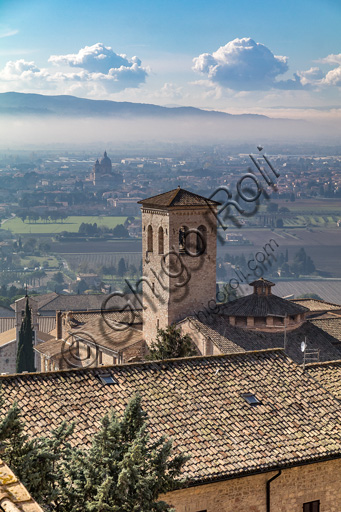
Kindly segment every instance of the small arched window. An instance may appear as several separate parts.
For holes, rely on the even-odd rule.
[[[185,226],[181,226],[179,230],[179,252],[185,252],[186,250],[186,233],[188,230],[189,229]]]
[[[149,225],[147,229],[147,251],[149,252],[153,252],[153,229],[151,225]]]
[[[196,251],[198,256],[206,252],[207,244],[207,229],[204,225],[200,225],[198,228],[197,233],[197,242]]]
[[[164,231],[162,227],[159,227],[158,234],[158,253],[160,254],[164,254]]]

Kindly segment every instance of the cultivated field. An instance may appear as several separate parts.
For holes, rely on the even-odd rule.
[[[26,221],[25,224],[18,216],[3,223],[2,228],[10,231],[16,234],[57,234],[64,231],[71,232],[78,232],[79,228],[82,223],[97,223],[98,226],[105,226],[109,228],[114,228],[116,225],[124,223],[127,217],[101,216],[71,216],[66,218],[64,222],[30,222]]]

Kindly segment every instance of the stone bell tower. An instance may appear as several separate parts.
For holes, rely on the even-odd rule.
[[[140,201],[142,212],[143,303],[143,329],[145,340],[149,343],[155,340],[158,328],[163,328],[207,307],[208,303],[215,300],[216,290],[216,241],[217,229],[216,210],[219,203],[177,187],[177,189]]]

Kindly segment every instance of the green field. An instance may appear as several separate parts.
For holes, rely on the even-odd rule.
[[[21,267],[30,267],[30,263],[33,259],[35,261],[40,265],[38,266],[42,266],[45,261],[48,261],[49,265],[49,267],[58,267],[59,263],[57,259],[53,256],[45,256],[41,257],[31,256],[27,256],[25,257],[20,259],[20,263]]]
[[[8,230],[16,234],[56,234],[64,231],[71,232],[78,232],[79,226],[83,223],[97,223],[98,226],[106,226],[113,229],[116,225],[124,223],[127,217],[103,216],[70,216],[62,222],[27,222],[23,223],[22,220],[16,217],[7,221],[2,224],[1,228]]]

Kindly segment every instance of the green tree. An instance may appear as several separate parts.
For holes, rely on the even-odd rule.
[[[123,277],[125,274],[127,270],[124,258],[121,258],[119,261],[117,271],[118,276]]]
[[[64,276],[62,272],[56,272],[54,275],[53,273],[52,280],[56,281],[56,283],[61,284],[64,282]]]
[[[113,234],[115,237],[122,238],[129,238],[129,233],[125,226],[121,224],[118,224],[113,230]]]
[[[19,331],[19,337],[17,353],[16,368],[16,372],[20,373],[24,371],[33,372],[35,371],[34,363],[34,359],[33,340],[34,332],[32,326],[31,314],[31,310],[29,306],[28,297],[26,301],[25,315]]]
[[[191,338],[188,334],[182,335],[181,333],[181,329],[172,324],[165,329],[158,329],[156,340],[150,345],[150,352],[147,359],[152,360],[159,360],[171,358],[175,358],[188,357],[197,355],[197,351]]]
[[[18,406],[14,404],[0,423],[0,449],[2,458],[13,470],[34,498],[50,512],[163,512],[172,510],[169,505],[157,500],[160,494],[182,488],[186,482],[180,477],[184,463],[189,459],[182,455],[175,456],[172,452],[172,443],[163,437],[151,441],[147,427],[147,416],[141,406],[141,399],[138,395],[129,402],[121,419],[117,418],[113,412],[103,417],[101,430],[94,436],[90,449],[72,448],[69,442],[74,426],[63,423],[46,437],[36,437],[30,440],[24,432],[24,427]],[[2,405],[0,396],[0,410]]]
[[[67,480],[73,483],[68,496],[68,501],[62,510],[66,512],[110,512],[145,512],[168,511],[172,509],[164,502],[157,501],[159,494],[174,490],[183,486],[184,482],[179,478],[182,467],[187,458],[183,456],[172,456],[172,443],[164,438],[151,442],[147,429],[147,417],[141,406],[141,398],[137,396],[130,401],[121,420],[112,413],[103,418],[101,431],[95,436],[91,447],[88,452],[74,451],[72,462],[67,468],[68,473]]]

